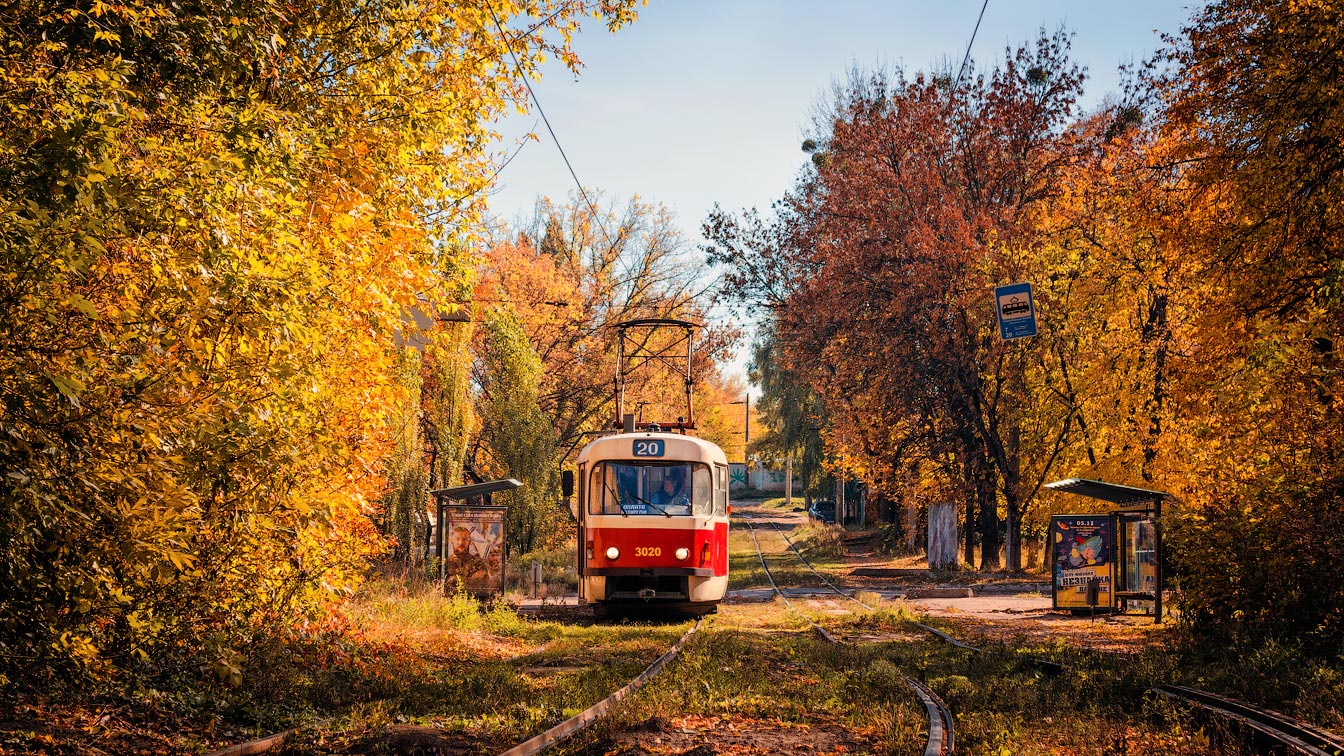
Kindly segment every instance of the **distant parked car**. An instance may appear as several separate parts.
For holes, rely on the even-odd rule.
[[[836,505],[834,501],[826,500],[817,500],[807,510],[808,516],[825,524],[834,524],[836,521]]]

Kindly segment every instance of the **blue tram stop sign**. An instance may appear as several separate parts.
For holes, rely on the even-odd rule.
[[[995,287],[995,304],[1000,328],[1001,338],[1005,341],[1037,335],[1036,313],[1030,283],[1020,283]]]

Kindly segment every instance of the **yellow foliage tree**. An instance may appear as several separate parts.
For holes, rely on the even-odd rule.
[[[381,548],[368,517],[384,483],[380,465],[389,449],[384,414],[409,396],[397,380],[393,334],[406,310],[462,276],[462,259],[491,169],[489,122],[522,93],[494,18],[543,19],[508,40],[528,72],[549,54],[576,65],[568,40],[582,17],[596,13],[614,28],[632,18],[632,2],[604,2],[595,8],[566,2],[264,2],[249,5],[130,3],[81,6],[20,2],[6,6],[0,39],[0,325],[0,465],[0,576],[3,659],[95,666],[163,654],[208,653],[224,676],[237,673],[230,649],[240,637],[284,625],[353,586],[368,555]]]

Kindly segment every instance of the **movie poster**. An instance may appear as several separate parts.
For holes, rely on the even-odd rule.
[[[504,526],[505,507],[481,507],[451,506],[445,508],[447,524],[445,535],[445,561],[447,584],[450,590],[460,577],[466,591],[473,594],[503,593],[505,553]]]
[[[1053,583],[1054,608],[1061,609],[1088,608],[1087,595],[1087,583],[1092,577],[1099,580],[1097,608],[1110,608],[1114,606],[1113,578],[1115,554],[1114,520],[1107,515],[1052,516],[1050,542]]]

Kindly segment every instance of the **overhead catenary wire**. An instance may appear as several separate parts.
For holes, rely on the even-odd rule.
[[[971,36],[968,42],[956,79],[953,84],[952,90],[955,91],[961,80],[970,55],[973,44],[977,35],[987,7],[988,0],[984,0]]]
[[[519,59],[512,46],[492,3],[487,0],[486,6],[512,60],[516,70],[550,135],[582,198],[592,214],[594,220],[610,248],[615,246],[595,205],[591,200],[565,152],[562,145],[530,83],[530,79],[521,67]]]

